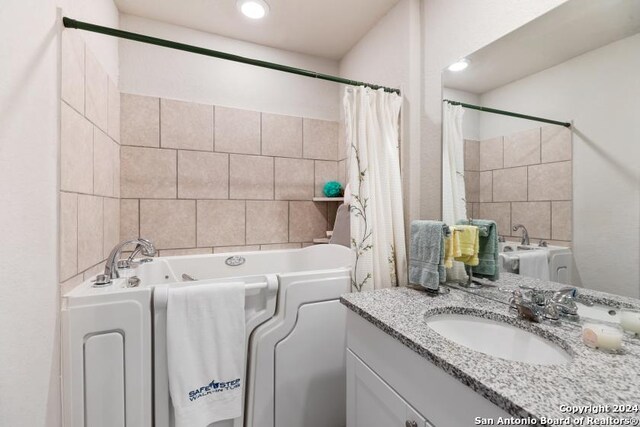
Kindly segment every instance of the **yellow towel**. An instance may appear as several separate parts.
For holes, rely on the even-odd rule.
[[[455,256],[455,260],[459,261],[471,266],[475,266],[479,264],[479,259],[478,255],[479,251],[479,231],[477,226],[459,225],[454,227],[458,234],[459,248],[460,256]],[[455,234],[455,230],[452,234]]]
[[[450,227],[450,236],[445,239],[445,256],[444,263],[446,268],[452,268],[454,259],[462,255],[460,250],[459,231],[456,230],[455,227]]]

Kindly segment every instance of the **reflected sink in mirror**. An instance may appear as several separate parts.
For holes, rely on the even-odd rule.
[[[437,314],[429,316],[425,319],[428,326],[442,336],[458,344],[473,350],[495,357],[513,361],[536,365],[560,365],[568,363],[572,360],[571,355],[559,346],[535,334],[503,322],[482,318],[476,316],[459,314]]]

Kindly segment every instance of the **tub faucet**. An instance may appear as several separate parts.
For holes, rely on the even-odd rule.
[[[156,255],[156,249],[152,242],[146,239],[141,238],[139,239],[134,239],[123,241],[114,247],[106,261],[104,273],[97,276],[94,286],[102,286],[110,284],[113,279],[119,278],[119,275],[117,267],[118,261],[124,247],[130,244],[136,244],[136,247],[132,255],[139,252],[146,256],[152,257]]]
[[[512,227],[514,232],[520,230],[521,228],[522,232],[521,245],[527,245],[527,247],[530,243],[528,232],[525,226],[521,224],[517,224]]]

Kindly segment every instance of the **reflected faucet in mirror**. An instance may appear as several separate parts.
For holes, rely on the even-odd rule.
[[[513,226],[512,230],[515,232],[519,231],[517,230],[522,230],[521,246],[522,245],[526,245],[526,246],[530,245],[530,241],[528,232],[526,228],[523,224],[517,224]]]

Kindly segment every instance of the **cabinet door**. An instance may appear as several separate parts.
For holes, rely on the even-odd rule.
[[[351,351],[347,349],[347,427],[434,427],[420,415],[399,395],[374,372],[367,366]]]

